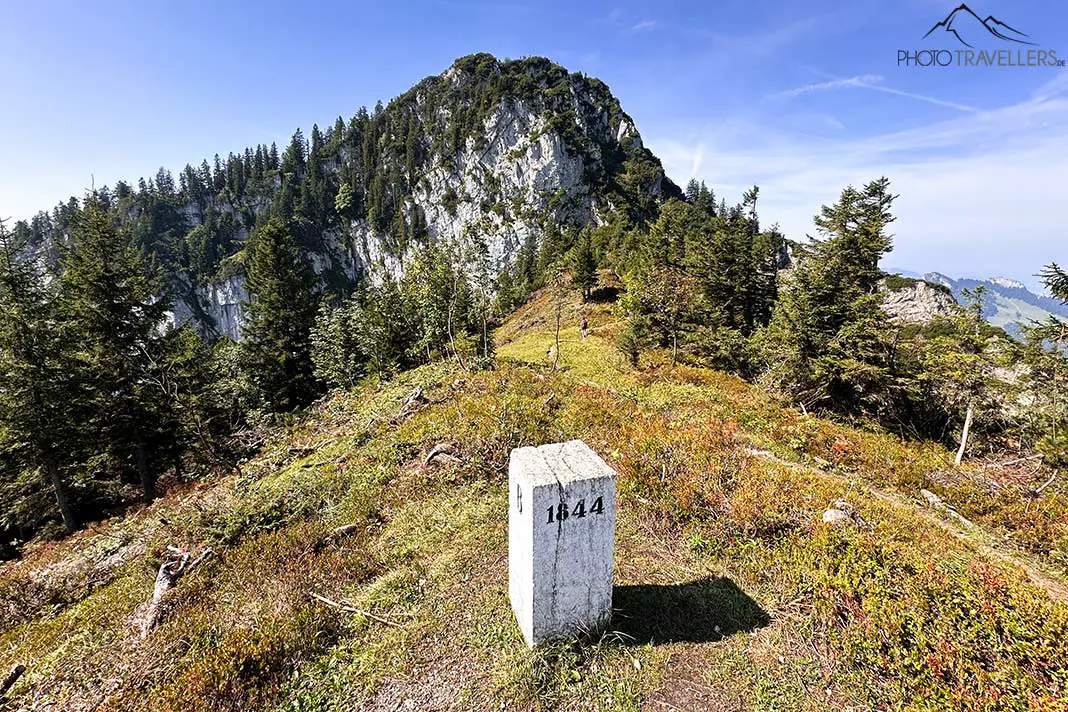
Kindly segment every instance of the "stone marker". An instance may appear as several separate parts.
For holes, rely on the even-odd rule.
[[[581,440],[512,450],[509,466],[509,591],[512,607],[527,643],[532,647],[548,640],[570,638],[605,627],[611,618],[615,515],[615,472]]]

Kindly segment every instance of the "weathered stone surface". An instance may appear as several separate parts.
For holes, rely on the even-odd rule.
[[[930,324],[934,319],[953,315],[958,309],[957,303],[951,294],[922,280],[916,280],[910,286],[897,289],[887,289],[885,283],[880,287],[884,293],[884,309],[894,322],[904,324]]]
[[[576,441],[512,450],[509,468],[509,592],[513,609],[527,643],[533,646],[549,640],[570,638],[605,627],[611,618],[615,515],[615,472],[583,442]]]

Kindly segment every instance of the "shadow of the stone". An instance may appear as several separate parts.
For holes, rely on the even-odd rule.
[[[615,586],[613,594],[613,615],[611,629],[620,634],[624,643],[636,645],[675,642],[713,642],[739,632],[749,632],[767,625],[771,620],[767,613],[731,580],[726,578],[708,578],[679,584]]]

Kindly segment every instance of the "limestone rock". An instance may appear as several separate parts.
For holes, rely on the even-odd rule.
[[[469,253],[476,237],[486,243],[493,273],[512,262],[529,237],[537,247],[546,223],[581,225],[601,223],[619,200],[658,201],[678,193],[654,157],[646,151],[636,127],[604,85],[594,79],[564,72],[554,90],[567,90],[565,104],[548,102],[541,95],[501,97],[497,106],[485,114],[477,133],[459,146],[445,149],[436,132],[445,132],[458,108],[448,101],[430,100],[432,90],[448,83],[458,101],[467,83],[474,80],[459,63],[437,77],[428,78],[410,91],[417,105],[435,106],[421,138],[428,156],[401,207],[409,224],[417,211],[425,220],[427,241]],[[324,284],[402,276],[414,255],[414,250],[395,252],[397,242],[364,219],[346,221],[322,235],[321,242],[305,254]],[[174,290],[178,294],[170,313],[173,324],[194,320],[207,334],[241,338],[241,303],[249,300],[240,273],[218,284]],[[629,182],[626,195],[609,194],[602,188],[614,172],[622,172],[625,156],[641,156],[654,167],[639,184]],[[231,205],[212,203],[216,213],[265,213],[269,205]],[[188,205],[181,209],[191,227],[206,219],[200,206]],[[545,68],[530,70],[533,83],[545,86]],[[247,240],[247,230],[241,227],[234,239]],[[383,148],[382,163],[393,160]]]
[[[884,296],[883,308],[894,322],[905,324],[916,324],[927,325],[937,318],[953,315],[959,308],[956,301],[950,292],[939,285],[932,284],[922,280],[907,280],[902,277],[884,281],[881,286]]]

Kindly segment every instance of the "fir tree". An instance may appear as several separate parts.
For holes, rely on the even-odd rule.
[[[120,233],[95,200],[90,199],[78,218],[72,245],[63,258],[59,280],[61,315],[78,339],[77,369],[89,390],[87,402],[88,427],[107,462],[121,471],[132,467],[137,472],[145,501],[154,499],[159,463],[151,449],[161,429],[161,397],[149,376],[153,355],[159,351],[160,329],[166,304],[160,297],[162,286],[159,276],[128,237]]]
[[[81,395],[69,361],[75,347],[71,335],[57,323],[53,296],[43,288],[43,276],[35,263],[25,258],[27,244],[10,233],[0,221],[0,323],[0,430],[10,443],[8,453],[22,471],[39,471],[51,491],[62,522],[68,533],[77,528],[77,505],[71,487],[81,443],[75,425]],[[28,493],[23,490],[16,495],[24,498]]]
[[[569,266],[573,285],[581,290],[583,303],[588,301],[597,278],[597,265],[592,248],[589,230],[584,230],[569,254]]]
[[[290,412],[307,405],[320,391],[314,375],[310,352],[310,333],[315,320],[317,305],[313,290],[313,275],[295,241],[289,225],[273,218],[251,236],[249,249],[250,253],[246,286],[251,298],[244,306],[246,319],[243,328],[243,346],[245,362],[253,382],[259,390],[267,409],[276,412]]]
[[[1045,285],[1051,294],[1056,298],[1067,304],[1068,304],[1068,274],[1061,268],[1056,263],[1052,263],[1043,270],[1040,275]]]
[[[891,249],[892,240],[886,229],[894,219],[889,210],[895,197],[889,191],[889,181],[884,178],[868,183],[863,190],[845,188],[838,203],[824,207],[814,221],[824,237],[813,241],[805,250],[793,275],[781,292],[762,344],[771,382],[808,405],[820,404],[838,409],[880,411],[893,396],[892,341],[894,331],[881,307],[879,259]]]

